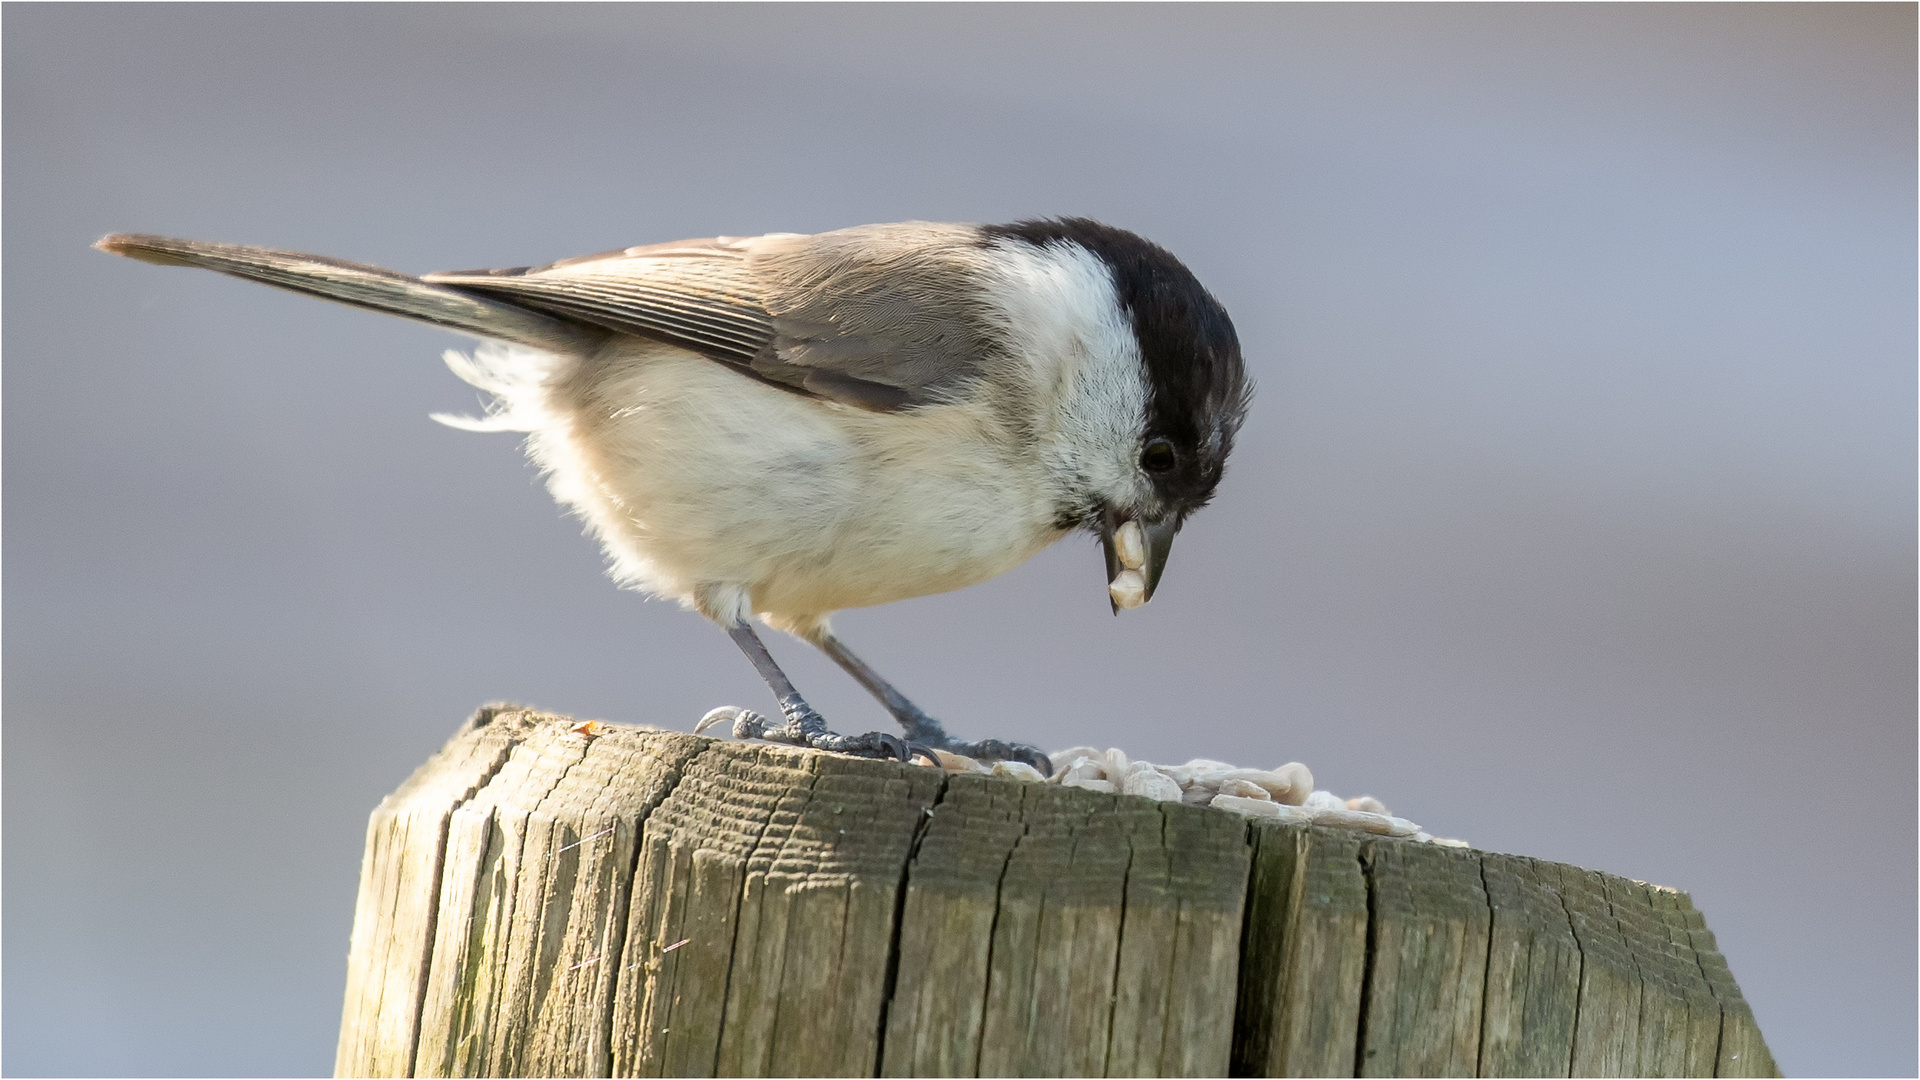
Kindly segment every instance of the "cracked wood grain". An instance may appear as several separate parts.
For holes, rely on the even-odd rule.
[[[966,776],[950,779],[909,868],[895,984],[887,1021],[882,1075],[1221,1075],[1227,1067],[1239,933],[1249,851],[1240,820],[1191,807]]]
[[[1103,1076],[1115,990],[1122,909],[1131,850],[1127,837],[1138,810],[1122,806],[1121,797],[1045,785],[1023,790],[1026,828],[1011,852],[1001,882],[997,919],[992,933],[978,1076]]]
[[[1370,952],[1357,1068],[1362,1076],[1473,1076],[1477,1073],[1490,927],[1490,909],[1476,858],[1429,845],[1381,839],[1368,842],[1361,857],[1369,875]]]
[[[1368,896],[1361,861],[1362,839],[1353,833],[1260,821],[1254,825],[1255,852],[1246,913],[1233,1053],[1233,1074],[1241,1076],[1354,1076],[1364,977],[1367,963]]]
[[[1230,1065],[1242,919],[1251,854],[1245,823],[1210,809],[1130,798],[1136,823],[1129,837],[1132,849],[1123,908],[1116,991],[1105,1076],[1222,1076]]]
[[[447,860],[414,1076],[605,1075],[609,1069],[606,1031],[620,947],[624,937],[635,840],[642,821],[675,784],[686,761],[703,749],[703,741],[676,733],[611,729],[598,738],[586,739],[550,722],[530,732],[487,787],[453,813],[448,827]]]
[[[1633,1071],[1640,1076],[1704,1076],[1714,1072],[1721,1023],[1720,1008],[1705,979],[1690,943],[1671,935],[1661,906],[1656,906],[1656,894],[1670,894],[1674,891],[1602,874],[1616,921],[1630,950],[1641,982],[1638,1055]]]
[[[1573,1063],[1573,1075],[1622,1076],[1702,1076],[1719,1074],[1729,995],[1717,992],[1709,973],[1712,961],[1697,949],[1687,913],[1693,909],[1683,893],[1592,871],[1559,866],[1563,882],[1562,894],[1583,953],[1580,1005]],[[1777,1075],[1761,1043],[1757,1055],[1764,1075]]]
[[[1638,1064],[1641,988],[1638,968],[1607,898],[1605,875],[1569,866],[1557,866],[1561,881],[1560,894],[1583,958],[1571,1072],[1577,1076],[1632,1076]]]
[[[337,1075],[409,1076],[418,1029],[419,1005],[434,927],[448,820],[454,811],[501,768],[525,731],[520,714],[497,716],[484,708],[441,750],[380,804],[370,817],[347,967],[347,987],[336,1057]]]
[[[942,776],[935,770],[827,755],[786,752],[804,761],[814,774],[806,799],[787,812],[777,812],[746,866],[718,1065],[723,1075],[870,1076],[878,1057],[887,970],[894,945],[899,886],[915,834],[940,791]]]
[[[1662,890],[1655,894],[1655,906],[1662,909],[1670,936],[1689,945],[1709,990],[1720,1007],[1720,1027],[1713,1074],[1724,1077],[1775,1077],[1780,1075],[1749,1007],[1740,991],[1704,919],[1685,892]]]
[[[1491,912],[1483,1024],[1478,1075],[1489,1077],[1570,1076],[1581,972],[1581,956],[1569,916],[1558,894],[1558,868],[1521,857],[1486,853],[1480,855],[1482,876]]]
[[[613,1022],[615,1075],[868,1075],[876,1060],[899,881],[916,831],[940,790],[940,774],[934,770],[757,745],[710,743],[645,825]]]
[[[340,1075],[1507,1075],[1778,1075],[1705,920],[1684,893],[1554,863],[1237,817],[1217,810],[652,730],[608,726],[583,734],[567,719],[504,707],[485,710],[375,811],[369,822],[336,1069]]]
[[[907,876],[894,990],[889,1004],[881,1076],[977,1076],[993,941],[1002,881],[1013,849],[1027,828],[1023,808],[1025,786],[993,782],[978,776],[951,777],[941,803],[933,809]]]

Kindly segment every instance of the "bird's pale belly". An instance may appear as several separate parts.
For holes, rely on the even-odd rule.
[[[809,616],[957,589],[990,579],[1024,562],[1059,537],[1040,475],[992,450],[978,416],[964,406],[939,406],[908,418],[829,405],[763,386],[712,362],[673,350],[651,351],[622,364],[590,373],[561,392],[571,405],[571,422],[534,455],[552,471],[554,494],[580,511],[607,546],[616,577],[648,591],[684,599],[706,586],[725,585],[747,589],[754,612]]]
[[[810,557],[795,558],[749,585],[755,612],[789,615],[822,614],[846,608],[870,606],[957,589],[989,580],[1027,561],[1061,534],[1050,529],[1018,535],[957,537],[937,519],[918,523],[894,519],[903,533],[913,531],[916,525],[925,525],[927,534],[918,543],[902,535],[898,544],[843,542]]]

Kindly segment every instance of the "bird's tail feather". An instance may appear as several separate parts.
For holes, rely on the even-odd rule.
[[[373,266],[320,256],[259,247],[221,244],[138,234],[110,234],[94,244],[97,249],[150,263],[199,267],[359,307],[428,322],[479,338],[505,341],[547,351],[577,352],[588,348],[604,336],[604,331],[566,321],[532,310]]]

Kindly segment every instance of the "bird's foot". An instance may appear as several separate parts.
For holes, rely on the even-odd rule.
[[[966,742],[955,739],[947,734],[939,721],[915,707],[895,713],[911,744],[940,750],[978,760],[1022,762],[1038,770],[1043,777],[1052,775],[1052,765],[1048,756],[1033,746],[994,739]]]
[[[938,748],[951,753],[978,760],[1021,762],[1037,770],[1042,778],[1051,777],[1053,768],[1050,758],[1044,753],[1030,745],[991,739],[972,742],[963,742],[950,739],[946,745]]]
[[[923,757],[937,766],[938,762],[929,748],[885,732],[870,732],[852,737],[829,731],[825,720],[803,700],[796,695],[781,699],[780,705],[786,722],[777,725],[755,710],[729,706],[713,709],[696,724],[696,734],[723,723],[729,723],[734,738],[753,738],[862,757],[890,759],[905,762],[916,756]]]

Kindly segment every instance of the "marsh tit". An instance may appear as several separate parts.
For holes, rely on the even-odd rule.
[[[906,222],[815,233],[713,238],[634,247],[537,266],[410,276],[327,257],[142,235],[108,235],[96,247],[150,263],[195,266],[439,325],[485,341],[473,354],[447,353],[454,374],[494,396],[484,418],[435,417],[463,430],[521,432],[552,493],[602,543],[618,583],[683,603],[724,628],[774,692],[784,723],[743,708],[714,709],[699,727],[731,721],[732,734],[899,760],[932,749],[1048,767],[1044,754],[1019,743],[958,741],[849,650],[831,630],[832,612],[962,588],[1008,571],[1076,529],[1100,536],[1113,611],[1145,604],[1159,585],[1175,532],[1215,493],[1251,392],[1229,315],[1171,253],[1129,232],[1083,218],[1061,218],[995,226]],[[835,734],[794,688],[751,625],[752,617],[820,647],[894,714],[906,736]]]

